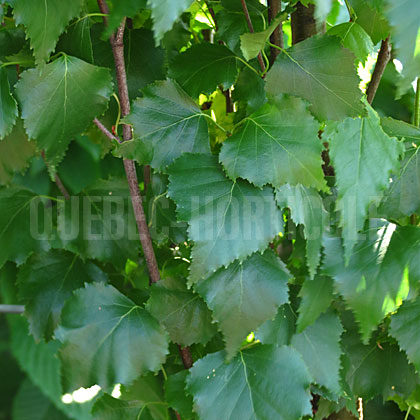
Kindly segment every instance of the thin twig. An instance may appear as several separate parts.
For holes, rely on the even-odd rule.
[[[251,18],[247,7],[246,0],[241,0],[243,11],[247,22],[248,28],[250,33],[254,33],[254,30]],[[258,61],[261,69],[264,74],[266,69],[266,68],[261,52],[258,55]]]
[[[216,32],[218,30],[218,26],[216,18],[216,15],[213,8],[206,2],[207,7],[213,20],[215,27]]]
[[[109,139],[113,141],[117,141],[117,142],[121,143],[121,141],[118,137],[113,134],[96,118],[93,121],[94,123],[105,136]]]
[[[374,71],[370,82],[366,92],[367,96],[367,100],[370,105],[372,103],[375,96],[386,67],[391,57],[391,45],[388,38],[382,41],[380,50],[378,56]]]
[[[281,0],[268,0],[267,5],[268,3],[268,9],[269,21],[270,25],[275,18],[281,10]],[[280,22],[270,37],[270,42],[278,47],[283,48],[284,44],[282,28],[282,22]],[[280,51],[272,46],[271,49],[271,64],[274,62]]]
[[[54,179],[57,186],[63,196],[64,196],[65,200],[69,200],[70,199],[70,195],[57,173],[54,173]],[[49,168],[49,165],[46,159],[45,151],[43,149],[41,152],[41,155],[47,169]]]
[[[9,314],[19,314],[23,313],[25,308],[24,307],[23,305],[14,305],[0,304],[0,313]]]
[[[420,123],[420,77],[417,78],[416,87],[415,103],[414,110],[414,125],[417,127],[419,127]]]
[[[151,283],[157,283],[160,279],[160,275],[153,246],[144,211],[136,172],[135,163],[131,160],[124,160],[124,166],[129,187],[135,216],[141,242],[149,273]],[[125,18],[124,18],[116,33],[111,35],[110,40],[114,58],[119,97],[121,106],[121,113],[123,117],[127,116],[130,112],[130,105],[124,57],[124,44],[123,40],[125,27]],[[131,140],[132,136],[131,126],[123,123],[123,141]],[[108,14],[109,10],[105,0],[98,0],[99,7],[102,13]],[[103,16],[104,24],[107,25],[107,17]]]
[[[129,187],[135,216],[141,242],[149,273],[151,283],[157,283],[160,279],[160,275],[152,242],[144,210],[134,161],[125,159],[124,166]],[[110,41],[114,57],[119,96],[121,107],[121,113],[123,117],[130,113],[130,105],[124,56],[124,44],[123,40],[125,25],[125,17],[116,33],[110,36]],[[128,141],[133,137],[130,125],[123,124],[123,141]],[[190,360],[192,365],[192,359],[189,348],[180,349],[181,356],[185,367],[186,361]],[[105,14],[109,14],[109,10],[105,0],[97,0],[101,12]],[[107,17],[103,16],[104,25],[107,25]]]

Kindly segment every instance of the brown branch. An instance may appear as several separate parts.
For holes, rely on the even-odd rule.
[[[9,314],[21,314],[23,313],[25,309],[23,305],[14,305],[0,304],[0,313]]]
[[[247,6],[246,1],[247,0],[241,0],[243,10],[247,23],[249,30],[250,33],[254,33],[254,29],[253,26]],[[258,55],[258,61],[261,69],[263,73],[265,72],[266,68],[262,55],[261,51]]]
[[[96,118],[93,121],[94,123],[105,136],[109,139],[113,141],[117,141],[117,142],[121,143],[121,141],[118,137],[113,134]]]
[[[181,356],[182,361],[185,369],[190,369],[193,365],[193,361],[189,348],[187,347],[184,348],[179,345],[178,346],[179,352]]]
[[[69,200],[70,199],[70,195],[57,173],[54,173],[54,179],[57,186],[63,196],[64,196],[65,200]],[[49,168],[49,165],[46,159],[45,151],[43,149],[41,152],[41,155],[47,169]]]
[[[207,6],[207,7],[212,18],[215,25],[215,29],[216,31],[218,30],[218,26],[216,18],[216,15],[213,8],[210,6],[209,5],[207,1],[205,2]]]
[[[146,218],[143,207],[135,165],[132,160],[124,160],[124,166],[129,187],[134,212],[141,242],[149,273],[151,283],[157,283],[160,279],[160,275]],[[114,58],[120,103],[121,107],[121,115],[124,117],[130,113],[130,105],[124,57],[124,44],[123,40],[125,27],[125,18],[124,18],[116,33],[111,35],[110,41]],[[131,126],[123,123],[123,141],[131,140],[132,136]],[[108,14],[109,10],[105,0],[98,0],[98,5],[102,13]],[[103,16],[104,24],[107,25],[107,17]]]
[[[307,8],[300,2],[296,3],[296,10],[292,13],[291,17],[292,39],[292,44],[294,45],[316,34],[317,32],[317,27],[315,17],[314,18],[315,7],[313,4],[309,4]]]
[[[374,71],[370,82],[366,92],[368,104],[372,104],[381,80],[387,65],[391,57],[391,50],[390,37],[389,37],[382,41],[380,50],[378,56]]]
[[[134,161],[125,159],[124,166],[128,183],[140,239],[149,273],[151,283],[157,283],[160,279],[160,275],[152,242],[144,210]],[[125,25],[125,18],[124,18],[116,34],[111,35],[110,40],[114,58],[120,103],[121,107],[121,115],[124,117],[130,113],[130,105],[128,89],[124,56],[124,44],[123,40]],[[192,366],[192,359],[189,348],[180,349],[180,352],[184,365],[187,369]],[[132,136],[131,126],[123,124],[123,141],[131,140]],[[105,0],[97,0],[101,13],[108,14],[109,10]],[[107,19],[104,15],[103,20],[105,25],[107,25]]]
[[[271,23],[275,18],[281,10],[281,0],[268,0],[267,5],[268,3],[268,11],[269,23]],[[282,26],[282,22],[276,27],[276,28],[270,37],[270,42],[275,45],[281,48],[284,48],[284,44]],[[274,47],[270,47],[271,53],[271,64],[274,62],[280,51]]]

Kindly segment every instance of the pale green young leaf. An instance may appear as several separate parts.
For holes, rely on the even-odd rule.
[[[151,9],[156,42],[159,43],[165,33],[172,29],[173,26],[183,12],[186,11],[193,2],[193,0],[148,0],[147,3]]]
[[[15,173],[23,172],[29,165],[30,160],[35,156],[36,150],[36,146],[34,142],[29,141],[24,129],[22,120],[18,119],[15,126],[10,134],[0,141],[0,185],[9,185]]]
[[[340,24],[333,27],[328,31],[328,35],[336,35],[342,39],[343,46],[347,48],[353,52],[358,60],[363,64],[364,64],[368,56],[368,55],[372,53],[374,49],[374,45],[371,39],[364,29],[356,22],[346,22],[341,24]]]
[[[353,246],[357,239],[358,232],[363,229],[368,207],[370,203],[379,204],[383,194],[389,183],[390,171],[398,171],[399,161],[399,156],[403,154],[404,149],[401,143],[385,134],[380,124],[380,120],[376,112],[370,106],[367,118],[352,119],[348,118],[339,124],[330,139],[330,156],[335,169],[338,194],[336,205],[336,210],[340,212],[340,224],[343,229],[344,246],[347,260],[350,255]],[[374,162],[380,162],[380,164],[371,164]]]
[[[111,286],[100,283],[86,284],[84,289],[78,289],[67,302],[62,311],[61,324],[55,335],[64,343],[59,352],[62,363],[63,383],[66,391],[77,389],[82,386],[87,387],[97,384],[103,387],[109,387],[116,383],[131,384],[138,376],[149,371],[157,371],[163,363],[168,352],[168,339],[167,334],[157,321],[144,309],[136,305],[128,298]],[[120,357],[123,350],[124,358]]]
[[[268,187],[259,189],[241,180],[233,182],[225,176],[215,157],[206,155],[184,154],[169,169],[169,187],[168,194],[175,202],[177,206],[177,213],[179,221],[187,221],[189,225],[188,234],[190,239],[194,241],[190,279],[193,282],[208,276],[222,266],[226,266],[236,259],[243,260],[254,252],[264,250],[268,244],[283,228],[282,212],[276,206],[272,189]]]
[[[327,214],[323,206],[322,199],[316,190],[299,185],[293,186],[286,184],[276,190],[276,200],[278,205],[282,208],[289,208],[291,212],[291,217],[296,224],[304,226],[304,235],[306,239],[306,249],[307,263],[311,279],[315,276],[321,257],[322,237],[324,229],[327,224]]]
[[[166,277],[152,287],[150,298],[147,303],[146,308],[154,317],[164,325],[170,336],[172,341],[185,347],[197,343],[205,344],[216,334],[216,328],[213,323],[211,313],[201,298],[191,290],[187,289],[185,279]]]
[[[133,145],[140,141],[139,152],[133,153],[133,157],[137,156],[136,160],[142,160],[144,164],[143,150],[152,150],[153,156],[150,162],[152,167],[162,171],[184,152],[201,153],[209,153],[209,139],[206,118],[194,101],[174,82],[168,80],[159,82],[144,89],[142,98],[138,98],[133,104],[131,114],[124,119],[133,125],[135,135],[140,140],[134,140]]]
[[[299,314],[297,322],[297,332],[300,333],[315,322],[321,314],[327,310],[333,299],[333,282],[330,277],[321,275],[316,277],[312,280],[308,279],[305,280],[299,293],[299,297],[301,298],[301,302],[298,311]]]
[[[37,65],[43,66],[45,62],[49,59],[50,54],[55,48],[58,38],[63,32],[70,20],[79,15],[83,4],[83,0],[77,0],[65,2],[58,0],[8,0],[13,8],[13,13],[17,24],[24,24],[27,36],[31,41],[31,48],[33,49]]]
[[[397,313],[392,315],[391,318],[390,334],[395,338],[396,338],[401,348],[405,351],[410,362],[413,363],[418,372],[420,369],[420,342],[418,334],[418,328],[420,316],[420,299],[416,298],[415,300],[405,302],[399,309]]]
[[[248,61],[257,57],[260,51],[264,49],[265,45],[274,31],[281,22],[287,19],[288,15],[287,13],[283,13],[275,18],[270,24],[267,29],[261,32],[245,33],[240,36],[241,48],[243,54],[246,60]]]
[[[169,66],[169,76],[177,81],[184,90],[195,99],[202,93],[209,95],[215,91],[218,86],[223,86],[224,89],[230,88],[235,82],[237,77],[238,71],[237,58],[234,53],[224,46],[217,44],[204,43],[193,46],[176,57]]]
[[[49,162],[53,166],[61,160],[72,138],[79,134],[89,126],[94,118],[105,111],[112,91],[112,83],[109,70],[89,64],[77,58],[65,55],[46,65],[41,74],[37,68],[24,71],[16,87],[16,92],[21,107],[25,128],[29,137],[36,140],[39,148],[45,150]]]
[[[33,255],[21,268],[18,275],[19,297],[25,305],[25,314],[29,321],[31,334],[38,340],[44,338],[48,340],[52,338],[53,333],[59,322],[62,309],[66,300],[70,297],[75,289],[83,287],[85,283],[95,281],[106,281],[107,277],[98,267],[89,262],[83,263],[79,256],[60,250],[52,250],[47,253],[43,252]]]
[[[341,366],[340,359],[342,351],[340,345],[340,339],[343,329],[339,318],[331,312],[327,312],[319,317],[313,324],[305,328],[300,334],[296,334],[292,339],[291,344],[302,356],[316,384],[325,388],[329,391],[334,399],[338,398],[342,392],[339,373]]]
[[[194,408],[202,420],[241,419],[266,420],[270,419],[283,420],[296,420],[312,413],[309,388],[311,378],[305,365],[300,355],[295,349],[286,346],[280,347],[265,345],[242,351],[227,365],[224,352],[209,354],[195,363],[187,380],[187,391],[194,397]]]
[[[20,187],[11,187],[6,189],[0,189],[0,243],[5,245],[0,247],[0,267],[2,267],[6,261],[13,261],[19,265],[25,262],[28,256],[33,252],[44,250],[48,250],[50,246],[48,242],[48,226],[43,226],[44,212],[46,211],[45,204],[38,195],[27,189]],[[34,216],[38,216],[36,220],[39,224],[35,222]]]
[[[17,105],[16,101],[10,92],[9,82],[6,68],[0,66],[0,140],[10,133],[16,120],[18,113]]]
[[[287,283],[291,276],[283,263],[271,250],[267,250],[263,255],[256,253],[241,263],[236,261],[226,268],[220,269],[207,278],[199,281],[194,287],[207,303],[224,336],[228,358],[233,357],[248,334],[255,330],[264,322],[274,317],[279,307],[288,301],[288,294]]]
[[[339,38],[326,35],[312,37],[295,45],[278,56],[273,66],[266,76],[266,90],[269,95],[274,96],[284,93],[302,97],[311,103],[311,110],[319,120],[339,120],[344,117],[349,116],[354,117],[364,113],[364,107],[361,101],[362,93],[358,87],[359,83],[354,61],[354,55],[348,50],[342,47]]]
[[[269,183],[276,187],[288,183],[292,185],[301,184],[323,190],[328,189],[323,175],[321,154],[322,144],[318,137],[318,124],[306,109],[306,104],[298,98],[284,98],[275,105],[267,104],[245,119],[244,127],[223,143],[220,160],[229,176],[233,179],[240,177],[248,180],[260,188]]]

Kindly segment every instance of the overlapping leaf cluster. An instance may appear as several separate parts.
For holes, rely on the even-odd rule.
[[[419,128],[411,124],[414,100],[410,84],[418,77],[420,12],[416,0],[348,0],[347,8],[336,0],[305,0],[300,6],[313,8],[319,34],[291,46],[290,18],[297,1],[283,2],[285,8],[269,26],[267,6],[256,0],[245,2],[256,33],[250,34],[241,3],[235,0],[117,0],[110,1],[106,28],[96,1],[2,0],[0,7],[0,262],[0,288],[3,303],[25,305],[24,319],[11,314],[8,320],[10,350],[25,376],[14,395],[13,419],[30,418],[36,410],[40,418],[107,419],[278,419],[325,418],[335,412],[356,412],[359,397],[363,399],[365,412],[409,412],[419,419],[420,347],[419,332],[420,230],[417,217],[420,211]],[[143,202],[161,276],[159,282],[149,287],[148,268],[140,245],[122,160],[131,159],[137,163]],[[373,105],[369,105],[358,73],[363,66],[370,72],[381,41],[390,36],[403,72],[398,73],[390,61]],[[127,21],[124,39],[126,69],[132,111],[121,120],[113,55],[108,39],[125,17]],[[98,119],[118,137],[123,123],[132,126],[133,139],[121,144],[104,136],[92,120]],[[273,61],[268,40],[278,24],[283,21],[285,45]],[[81,404],[74,390],[96,386],[89,402]],[[188,348],[195,364],[185,371],[179,351]],[[329,31],[321,33],[326,19]]]

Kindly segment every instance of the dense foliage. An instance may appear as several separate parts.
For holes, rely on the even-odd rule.
[[[0,312],[25,311],[0,317],[0,419],[74,419],[293,420],[314,418],[420,419],[420,226],[419,104],[420,100],[420,8],[417,0],[268,0],[108,0],[0,0]]]

